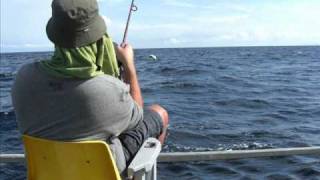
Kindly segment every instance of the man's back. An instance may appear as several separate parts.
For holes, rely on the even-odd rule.
[[[74,79],[61,79],[50,76],[41,70],[39,63],[34,63],[23,66],[17,75],[15,84],[12,90],[13,103],[17,114],[17,119],[21,133],[46,138],[60,140],[75,140],[96,139],[105,140],[112,136],[116,136],[125,130],[133,128],[142,118],[143,111],[132,99],[129,92],[129,87],[114,77],[106,75],[100,76],[86,80]]]

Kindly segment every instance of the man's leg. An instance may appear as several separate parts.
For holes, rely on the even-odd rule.
[[[158,138],[161,143],[163,144],[166,135],[166,131],[168,124],[169,120],[167,111],[165,109],[158,105],[152,105],[152,106],[144,110],[144,119],[140,121],[136,127],[123,133],[119,135],[119,138],[123,146],[123,149],[127,163],[128,166],[146,139],[150,137]]]
[[[161,143],[161,144],[165,144],[164,143],[166,136],[166,134],[169,122],[169,116],[167,112],[164,108],[159,105],[153,105],[149,107],[149,109],[159,114],[162,120],[162,124],[163,128],[162,127],[162,132],[158,138]]]

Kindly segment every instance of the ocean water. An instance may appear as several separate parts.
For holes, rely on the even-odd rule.
[[[255,149],[290,147],[320,146],[320,46],[313,47],[261,47],[215,48],[163,49],[145,49],[136,51],[136,62],[143,94],[146,104],[159,103],[169,110],[171,122],[167,142],[163,149],[163,152]],[[299,156],[264,158],[255,158],[240,160],[180,163],[159,163],[158,168],[159,179],[280,179],[320,179],[320,155],[312,156]],[[15,116],[10,97],[10,92],[16,72],[23,64],[50,58],[51,52],[43,53],[19,53],[1,54],[0,79],[0,143],[0,153],[23,153],[22,144],[15,120]],[[23,164],[0,164],[0,179],[25,179],[26,171]],[[151,54],[158,56],[158,61],[153,61],[147,58]]]

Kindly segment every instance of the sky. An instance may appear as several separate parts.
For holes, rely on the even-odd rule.
[[[131,23],[129,28],[128,41],[136,48],[154,48],[199,47],[242,46],[272,46],[295,45],[320,45],[320,0],[200,0],[135,0],[139,10],[133,14]],[[1,4],[1,34],[0,38],[1,42],[1,52],[38,51],[49,51],[53,50],[53,45],[48,39],[45,32],[46,23],[51,16],[51,0],[0,0]],[[104,18],[108,27],[108,32],[115,42],[120,42],[122,38],[125,25],[131,0],[98,0],[99,3],[100,13]]]

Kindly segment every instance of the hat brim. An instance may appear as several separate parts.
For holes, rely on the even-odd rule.
[[[106,32],[106,25],[102,17],[100,16],[96,16],[92,23],[91,23],[85,27],[81,28],[81,30],[73,29],[67,27],[69,26],[66,26],[56,23],[55,19],[52,18],[48,21],[46,29],[47,35],[50,40],[51,41],[56,45],[60,47],[67,48],[74,48],[84,46],[90,44],[99,40]]]

